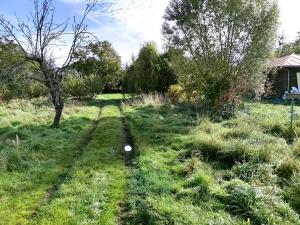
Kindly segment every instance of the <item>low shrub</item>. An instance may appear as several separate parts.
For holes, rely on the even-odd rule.
[[[173,101],[177,101],[183,98],[184,96],[184,90],[182,86],[177,84],[175,85],[171,85],[168,90],[168,95]]]
[[[15,93],[10,89],[8,87],[4,85],[0,85],[0,101],[4,101],[5,102],[9,101],[15,97]]]
[[[240,96],[239,96],[232,91],[230,90],[225,93],[217,98],[214,105],[214,108],[217,118],[226,119],[227,119],[231,118],[235,116],[239,105],[241,104],[241,100]]]

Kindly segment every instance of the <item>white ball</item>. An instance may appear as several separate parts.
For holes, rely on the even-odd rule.
[[[132,151],[132,147],[130,145],[126,145],[124,148],[125,151],[128,152]]]

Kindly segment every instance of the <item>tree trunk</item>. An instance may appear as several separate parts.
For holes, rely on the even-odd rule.
[[[63,105],[58,105],[56,106],[55,107],[55,115],[54,120],[52,126],[54,128],[58,128],[60,124],[61,117],[63,109]]]
[[[55,110],[55,115],[54,120],[52,126],[53,128],[57,128],[59,127],[62,114],[63,109],[64,107],[64,103],[61,94],[62,93],[60,88],[52,86],[50,93],[52,98],[52,102],[54,106]]]

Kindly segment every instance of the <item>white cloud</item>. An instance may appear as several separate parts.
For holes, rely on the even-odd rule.
[[[130,61],[132,54],[136,55],[142,43],[149,41],[155,41],[160,49],[163,44],[161,30],[163,19],[163,15],[170,0],[99,0],[99,5],[98,10],[88,17],[98,25],[93,27],[89,30],[91,31],[102,40],[107,40],[111,42],[122,57],[123,62],[127,62]],[[300,14],[298,13],[300,6],[300,0],[278,0],[280,11],[280,23],[279,34],[283,33],[286,37],[287,42],[295,39],[299,30],[300,32]],[[66,3],[80,4],[87,0],[59,0]],[[60,54],[66,51],[61,49]]]
[[[286,37],[286,41],[293,41],[297,36],[297,32],[299,32],[300,30],[300,16],[299,12],[300,6],[300,1],[298,0],[279,0],[280,16],[280,27],[279,31],[281,35],[282,32]]]
[[[102,40],[107,40],[113,43],[114,46],[121,56],[124,63],[130,61],[132,54],[136,55],[140,47],[144,42],[151,41],[155,41],[161,50],[163,44],[161,32],[161,29],[163,21],[163,16],[166,8],[170,0],[99,0],[98,9],[89,16],[90,20],[98,25],[89,29]],[[82,3],[86,0],[59,0],[66,3]]]
[[[93,31],[98,35],[100,39],[107,39],[112,42],[123,58],[123,62],[128,62],[131,58],[132,53],[136,55],[142,43],[149,41],[155,41],[160,49],[163,44],[162,40],[161,29],[163,21],[163,16],[166,8],[170,0],[103,0],[99,2],[100,8],[89,17],[100,26]],[[111,20],[111,24],[105,25],[103,23],[104,16]]]

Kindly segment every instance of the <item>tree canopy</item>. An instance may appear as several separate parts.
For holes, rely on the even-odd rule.
[[[246,92],[255,87],[266,79],[262,74],[265,69],[272,52],[276,35],[278,20],[278,7],[276,1],[264,0],[255,1],[249,0],[188,0],[184,1],[180,0],[172,0],[167,9],[165,15],[165,22],[163,28],[163,32],[169,46],[173,46],[182,50],[184,53],[175,67],[181,83],[191,89],[205,95],[207,100],[209,100],[211,105],[216,105],[220,97],[228,94],[227,92],[238,94]]]
[[[295,41],[288,43],[285,42],[285,39],[283,35],[279,37],[279,47],[276,52],[276,55],[280,57],[283,56],[289,55],[293,53],[298,54],[300,54],[300,32],[298,32],[298,36]]]
[[[75,52],[74,57],[76,61],[71,67],[75,69],[83,76],[81,77],[86,77],[91,75],[95,75],[97,77],[102,80],[102,81],[106,87],[111,89],[117,87],[121,80],[122,72],[121,58],[113,47],[112,44],[107,41],[98,41],[94,42],[90,42],[87,46],[85,46],[79,49]]]
[[[127,68],[125,76],[123,82],[123,88],[127,91],[133,93],[148,93],[156,91],[159,92],[163,92],[167,91],[170,85],[176,83],[176,77],[174,72],[172,68],[170,67],[171,51],[169,51],[163,54],[159,53],[156,46],[153,42],[150,42],[145,44],[140,50],[137,59],[133,59],[132,64]]]

